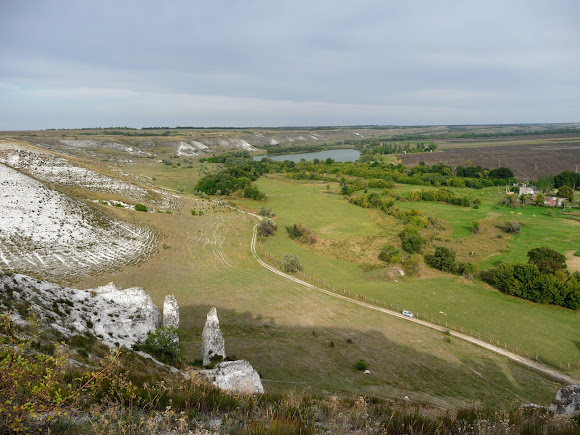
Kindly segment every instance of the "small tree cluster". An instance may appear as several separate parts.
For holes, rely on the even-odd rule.
[[[580,273],[569,274],[566,270],[565,259],[562,255],[548,248],[543,247],[533,249],[528,252],[529,263],[503,264],[492,271],[494,277],[491,281],[496,288],[505,293],[537,302],[548,303],[574,309],[580,308]]]
[[[249,198],[255,200],[262,200],[266,198],[266,195],[262,192],[259,191],[258,188],[252,185],[248,185],[248,186],[244,188],[244,198]]]

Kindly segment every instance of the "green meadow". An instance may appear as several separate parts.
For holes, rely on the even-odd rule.
[[[396,279],[388,275],[388,268],[375,258],[385,242],[398,243],[397,235],[403,226],[401,222],[377,210],[365,209],[348,203],[338,192],[338,186],[325,183],[306,183],[263,177],[255,184],[269,196],[266,204],[244,199],[235,201],[246,207],[256,210],[265,205],[275,211],[278,228],[276,235],[262,241],[261,248],[272,259],[281,260],[285,253],[298,254],[306,275],[338,291],[344,290],[374,299],[394,308],[411,310],[426,319],[485,338],[527,355],[574,374],[580,374],[580,313],[558,307],[533,303],[505,295],[482,283],[432,270],[427,268],[421,278],[400,277]],[[533,247],[548,246],[561,252],[574,249],[571,241],[579,239],[578,223],[564,218],[558,211],[549,216],[546,208],[533,206],[511,209],[498,204],[501,197],[494,188],[481,191],[466,189],[454,189],[471,195],[480,194],[483,204],[477,209],[436,203],[397,201],[396,205],[403,209],[415,208],[443,220],[447,229],[441,239],[443,244],[469,250],[481,247],[492,253],[478,262],[481,268],[493,266],[502,261],[527,261],[526,252]],[[284,228],[295,223],[303,223],[320,237],[314,246],[290,239]],[[514,235],[506,234],[500,227],[509,220],[522,222],[522,233]],[[490,231],[475,236],[471,234],[472,220],[481,220]],[[413,186],[396,187],[403,193]]]

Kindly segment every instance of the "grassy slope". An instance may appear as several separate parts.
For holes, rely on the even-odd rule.
[[[265,252],[280,260],[285,253],[297,253],[307,274],[318,276],[330,285],[368,296],[400,308],[406,308],[445,324],[506,343],[512,348],[533,356],[539,354],[540,358],[556,366],[571,364],[571,374],[580,374],[579,360],[578,333],[580,329],[580,313],[557,307],[537,304],[504,295],[483,285],[474,283],[455,276],[429,271],[427,279],[404,279],[397,283],[385,280],[385,270],[364,271],[361,265],[335,258],[344,255],[334,246],[327,250],[324,242],[315,248],[290,240],[284,232],[284,226],[299,222],[306,224],[324,239],[336,237],[358,239],[359,257],[366,258],[377,255],[382,237],[395,238],[401,223],[371,210],[366,210],[349,204],[338,196],[325,193],[325,185],[310,185],[262,178],[257,184],[270,198],[267,205],[277,212],[280,232],[264,244]],[[431,203],[402,203],[403,207],[426,209],[431,213],[443,219],[449,219],[452,227],[468,236],[465,221],[471,222],[471,214],[477,218],[500,214],[491,220],[514,219],[514,215],[524,224],[522,233],[506,244],[508,251],[493,257],[493,261],[524,261],[527,250],[545,243],[560,250],[574,234],[575,227],[563,219],[547,217],[545,210],[531,207],[521,210],[522,215],[513,214],[507,209],[495,209],[492,204],[485,204],[478,210]],[[553,221],[560,222],[558,233],[552,232],[548,241],[545,233]],[[493,198],[493,189],[484,193]],[[246,205],[260,206],[245,200]],[[360,247],[361,236],[366,243]],[[483,239],[480,243],[494,244]]]
[[[229,354],[249,360],[263,376],[268,389],[306,389],[310,391],[350,392],[400,398],[406,395],[416,400],[428,401],[441,406],[459,406],[466,403],[502,404],[528,402],[547,403],[553,396],[556,384],[533,372],[480,349],[455,340],[447,344],[442,334],[306,290],[259,267],[249,252],[250,235],[255,219],[238,213],[207,207],[205,216],[191,216],[189,209],[203,207],[187,200],[181,213],[173,215],[139,214],[140,218],[164,232],[163,242],[170,246],[152,259],[138,266],[128,267],[119,272],[85,279],[79,286],[88,287],[111,281],[125,287],[139,285],[152,294],[159,306],[165,294],[174,293],[181,306],[181,333],[187,361],[198,358],[205,315],[211,306],[217,307]],[[372,375],[364,375],[354,370],[353,365],[360,357],[368,361]],[[363,224],[360,228],[361,234],[371,230]],[[127,210],[119,210],[120,215],[135,213]]]

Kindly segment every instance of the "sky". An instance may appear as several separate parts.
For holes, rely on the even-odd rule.
[[[230,127],[344,125],[403,125],[580,122],[580,2],[573,0],[436,0],[349,0],[268,0],[156,1],[145,0],[85,1],[73,0],[0,0],[0,130],[128,126],[132,127],[171,126]]]

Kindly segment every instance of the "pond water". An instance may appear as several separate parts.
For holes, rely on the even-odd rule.
[[[325,160],[330,158],[338,162],[352,162],[358,160],[360,156],[360,151],[353,149],[335,149],[333,150],[329,150],[316,152],[270,156],[269,156],[272,160],[281,161],[289,160],[295,162],[300,162],[302,158],[310,162],[314,159]],[[265,154],[260,156],[255,156],[254,160],[258,161],[265,157]]]

